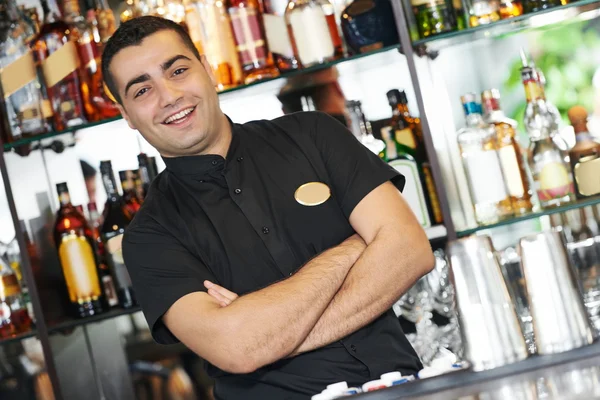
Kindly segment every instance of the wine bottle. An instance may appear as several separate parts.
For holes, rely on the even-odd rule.
[[[107,195],[107,200],[103,214],[103,223],[100,231],[101,237],[105,247],[108,264],[116,286],[120,305],[124,308],[131,308],[136,304],[130,277],[126,268],[123,258],[121,244],[124,232],[131,220],[131,215],[127,212],[122,197],[118,194],[115,178],[110,161],[102,161],[100,165],[100,170],[103,182]]]
[[[141,153],[138,155],[139,169],[139,174],[142,184],[143,188],[143,192],[142,199],[146,196],[149,188],[152,181],[155,177],[157,173],[155,163],[151,162],[151,157],[148,157],[145,153]]]
[[[123,197],[124,205],[128,213],[133,217],[141,207],[141,203],[139,200],[135,191],[133,176],[132,171],[125,171],[119,171],[119,176],[123,193]]]
[[[60,204],[54,228],[54,238],[68,291],[73,315],[80,318],[95,315],[103,311],[101,303],[101,292],[93,246],[92,231],[86,220],[71,203],[67,183],[58,183],[57,188]]]

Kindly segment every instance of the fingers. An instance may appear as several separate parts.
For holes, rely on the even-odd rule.
[[[219,304],[223,307],[230,305],[232,302],[238,298],[238,295],[220,286],[209,281],[205,281],[204,285],[208,290],[208,294],[212,297],[219,302]]]
[[[213,289],[208,289],[208,294],[212,297],[217,300],[222,307],[226,307],[232,303],[232,301],[222,295],[217,291]]]

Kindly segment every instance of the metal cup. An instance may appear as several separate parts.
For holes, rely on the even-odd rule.
[[[503,277],[499,262],[489,237],[485,236],[473,236],[448,243],[448,255],[452,273],[460,325],[465,349],[465,357],[471,364],[475,371],[490,369],[525,359],[528,355],[526,346],[518,319]]]
[[[537,350],[539,354],[548,354],[561,352],[592,343],[592,334],[578,286],[578,282],[573,269],[570,263],[561,230],[551,230],[525,237],[520,240],[518,250],[520,254],[527,290],[529,304],[533,322]]]

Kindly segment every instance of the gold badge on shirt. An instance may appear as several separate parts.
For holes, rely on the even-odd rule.
[[[310,182],[302,185],[297,189],[294,195],[297,202],[305,206],[316,206],[321,204],[328,200],[331,195],[330,188],[325,184],[321,182]]]

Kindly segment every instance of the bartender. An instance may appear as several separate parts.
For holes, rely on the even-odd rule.
[[[273,120],[235,124],[221,111],[211,68],[179,24],[149,15],[123,23],[107,43],[102,58],[104,80],[117,101],[124,119],[159,151],[167,168],[154,180],[143,205],[123,236],[123,252],[135,291],[156,342],[167,345],[180,341],[210,364],[207,371],[215,380],[216,399],[303,399],[340,380],[355,386],[393,370],[412,375],[423,367],[390,308],[401,295],[434,266],[434,258],[426,236],[401,194],[405,178],[361,145],[341,123],[321,112],[296,113]],[[240,297],[228,298],[228,293],[236,293]]]

